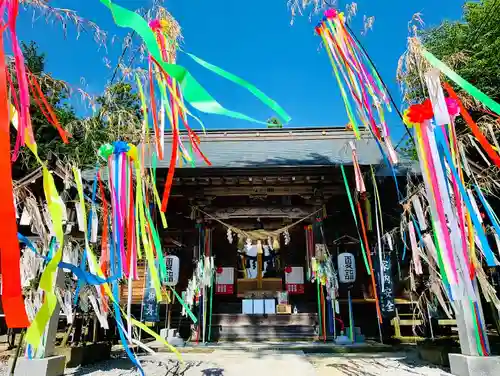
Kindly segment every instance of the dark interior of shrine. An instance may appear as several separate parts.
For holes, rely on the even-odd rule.
[[[275,230],[302,220],[289,229],[290,242],[286,245],[281,237],[278,267],[271,272],[274,277],[283,278],[285,265],[305,266],[306,239],[304,227],[315,222],[317,215],[306,217],[324,207],[326,214],[321,223],[324,239],[318,240],[326,244],[331,255],[349,251],[355,255],[357,275],[356,282],[350,286],[340,285],[340,321],[347,324],[347,290],[351,292],[355,325],[361,327],[363,334],[368,337],[378,338],[379,332],[376,312],[370,280],[364,264],[359,242],[360,236],[356,227],[341,172],[338,166],[306,168],[308,167],[252,169],[178,169],[168,210],[168,228],[162,235],[166,252],[180,257],[180,279],[176,289],[180,292],[185,289],[195,267],[194,254],[198,245],[197,223],[207,228],[212,228],[212,247],[216,266],[235,267],[235,281],[242,276],[236,238],[231,244],[227,237],[227,229],[223,223],[248,231],[259,229]],[[301,333],[302,324],[312,327],[317,323],[318,304],[315,284],[305,280],[304,293],[289,295],[289,302],[299,315],[290,315],[280,318],[281,324],[273,328],[267,337],[310,338],[314,333]],[[242,313],[242,297],[236,287],[233,295],[213,295],[214,339],[223,338],[222,331],[226,332],[225,339],[238,339],[252,337],[250,332],[235,332],[233,336],[226,334],[232,325],[227,325],[227,321],[234,323]],[[396,200],[397,195],[394,179],[390,177],[376,177],[383,216],[383,226],[386,231],[398,226],[402,208]],[[401,271],[408,263],[401,259],[401,243],[396,235],[396,256],[391,257],[396,277],[406,274]],[[370,167],[361,165],[365,178],[368,199],[373,210],[374,201]],[[272,321],[270,317],[247,318],[244,326],[259,326],[262,332],[266,320]],[[180,317],[180,304],[174,312],[173,325],[180,328],[189,325],[189,319]],[[355,192],[353,167],[345,166],[351,194]],[[401,296],[406,281],[395,280],[395,296]],[[376,231],[367,231],[369,247],[373,249],[376,238]],[[404,191],[406,178],[398,178],[399,190]],[[287,324],[293,335],[281,331]],[[158,178],[165,175],[158,171]],[[184,338],[189,336],[184,329]],[[162,187],[161,179],[157,184]]]

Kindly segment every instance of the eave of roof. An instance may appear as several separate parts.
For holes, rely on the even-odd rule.
[[[211,168],[222,169],[237,169],[289,167],[319,167],[343,164],[348,165],[352,164],[351,141],[356,147],[357,157],[360,165],[371,165],[383,167],[378,169],[378,175],[392,175],[391,169],[383,168],[384,162],[378,146],[370,132],[366,130],[360,132],[360,140],[356,139],[352,130],[338,127],[318,127],[314,128],[296,128],[236,130],[212,130],[198,134],[200,141],[200,149],[213,165],[208,166],[198,156],[195,168],[206,170]],[[409,173],[421,174],[418,164],[400,155],[400,164],[396,171],[399,176]],[[164,151],[164,158],[157,161],[157,168],[168,169],[170,159],[172,142],[170,134],[165,134]],[[150,143],[139,147],[146,147],[144,165],[151,168],[152,155],[156,148]],[[181,138],[185,147],[189,149],[189,139],[187,133],[181,133]],[[177,168],[191,168],[190,164],[184,163]]]

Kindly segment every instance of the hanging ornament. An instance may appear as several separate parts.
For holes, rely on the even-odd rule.
[[[279,239],[280,238],[276,237],[274,238],[273,239],[273,247],[272,247],[274,251],[279,251],[280,247]]]
[[[285,245],[288,245],[289,244],[291,239],[290,236],[290,235],[287,229],[285,229],[283,233],[283,234]]]
[[[257,254],[262,254],[263,252],[263,248],[261,240],[258,240],[257,243]]]

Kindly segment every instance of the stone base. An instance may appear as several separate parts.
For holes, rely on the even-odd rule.
[[[46,358],[40,359],[36,359],[18,358],[14,372],[14,376],[60,376],[64,375],[66,360],[65,356],[54,356]],[[8,374],[10,375],[13,360],[9,359],[9,370]]]
[[[500,375],[500,356],[483,357],[475,356],[470,356],[459,354],[449,354],[451,373],[456,376],[496,376]]]
[[[103,361],[109,360],[111,356],[111,345],[108,343],[94,343],[87,345],[83,346],[71,347],[57,348],[56,350],[57,354],[65,357],[66,361],[66,365],[69,367],[76,367],[82,365],[87,365],[92,364]]]

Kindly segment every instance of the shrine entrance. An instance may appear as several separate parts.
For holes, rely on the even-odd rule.
[[[341,173],[338,163],[352,164],[352,156],[344,151],[352,137],[352,133],[337,129],[237,131],[208,132],[203,138],[203,149],[211,158],[213,166],[209,168],[178,168],[172,189],[168,215],[169,228],[162,233],[168,252],[180,258],[180,273],[177,291],[184,294],[198,320],[195,326],[179,303],[170,311],[172,327],[190,327],[191,332],[184,337],[196,341],[302,341],[327,340],[346,332],[353,324],[352,333],[379,339],[380,334],[371,277],[366,273],[363,252],[343,178],[354,184],[354,170],[350,168]],[[343,253],[352,254],[351,268],[357,270],[355,281],[338,283],[338,256]],[[377,147],[365,139],[358,155],[361,172],[370,173],[370,164],[379,164],[370,156],[377,155]],[[391,176],[380,179],[379,189],[383,207],[398,206],[397,201],[383,201],[397,197]],[[375,235],[369,211],[373,201],[368,196],[354,199],[361,207],[371,245]],[[162,167],[159,162],[157,186],[164,186]],[[199,269],[214,270],[214,283]],[[394,226],[399,218],[384,218],[384,224]],[[193,290],[193,278],[202,280],[199,288]]]

